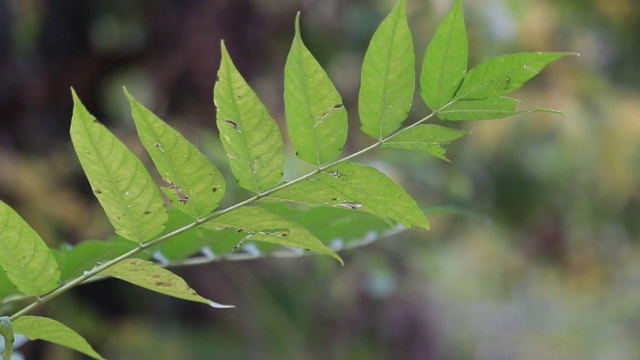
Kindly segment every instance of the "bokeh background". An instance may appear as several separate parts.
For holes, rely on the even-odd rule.
[[[108,359],[583,359],[640,359],[640,193],[638,188],[640,173],[640,5],[637,0],[466,0],[464,4],[472,64],[512,51],[577,51],[582,56],[559,60],[514,95],[530,107],[549,107],[565,111],[567,118],[545,114],[528,114],[502,120],[457,124],[473,133],[450,146],[450,164],[422,154],[380,150],[360,159],[386,171],[415,197],[421,206],[447,209],[430,217],[432,230],[406,232],[345,253],[345,267],[323,256],[221,263],[177,269],[201,295],[238,306],[235,310],[213,310],[207,306],[178,301],[110,280],[80,287],[40,311],[78,330]],[[357,130],[357,99],[359,68],[371,34],[395,2],[390,0],[142,0],[0,0],[0,198],[14,207],[53,247],[110,235],[109,224],[91,194],[68,138],[72,104],[69,89],[72,85],[89,109],[137,153],[143,155],[121,87],[125,85],[139,99],[211,156],[219,167],[227,169],[217,141],[212,91],[219,62],[219,41],[223,38],[237,66],[280,124],[284,124],[282,75],[297,10],[302,12],[303,39],[336,84],[352,117],[348,153],[371,142]],[[451,0],[406,0],[419,66],[432,32],[451,6]],[[81,355],[57,346],[35,341],[22,348],[27,359],[83,359]],[[429,113],[417,97],[409,122]],[[247,194],[232,189],[224,201],[230,205]]]

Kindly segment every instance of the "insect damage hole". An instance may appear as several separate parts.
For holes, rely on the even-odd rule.
[[[319,115],[317,115],[313,116],[313,126],[314,128],[324,123],[327,118],[335,111],[344,107],[344,105],[342,104],[336,104],[328,109],[328,110]]]
[[[224,122],[229,124],[234,127],[235,130],[239,133],[241,133],[240,127],[239,127],[238,123],[232,120],[224,118],[221,119],[221,121],[225,121]]]
[[[165,179],[164,181],[168,183],[171,186],[166,187],[167,189],[171,189],[175,191],[175,195],[179,204],[185,204],[188,202],[189,196],[181,191],[181,187],[175,184],[169,179]]]

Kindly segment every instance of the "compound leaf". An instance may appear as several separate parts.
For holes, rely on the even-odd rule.
[[[438,27],[425,53],[420,80],[420,95],[427,105],[434,111],[446,104],[453,98],[463,79],[467,70],[468,44],[467,35],[463,15],[463,8],[460,0],[456,0],[451,10]]]
[[[0,248],[0,265],[4,270],[7,276],[20,292],[29,295],[40,295],[46,293],[59,285],[60,273],[56,260],[44,241],[40,237],[11,207],[2,201],[0,201]]]
[[[232,211],[202,225],[205,228],[216,230],[220,230],[232,228],[239,232],[246,233],[244,240],[261,241],[281,245],[311,250],[331,256],[339,261],[343,264],[342,259],[327,247],[304,227],[295,222],[270,212],[268,210],[258,207],[245,206]]]
[[[539,73],[548,64],[560,58],[571,55],[577,55],[574,53],[562,52],[552,53],[535,52],[531,53],[514,53],[492,58],[472,68],[466,75],[462,84],[454,97],[459,100],[464,100],[485,99],[498,96],[509,93],[521,87],[528,81]]]
[[[285,110],[289,135],[299,158],[314,165],[320,165],[334,159],[339,156],[346,141],[347,135],[347,114],[340,95],[324,70],[305,46],[301,38],[299,26],[299,20],[300,14],[297,14],[295,24],[295,36],[285,66],[284,96]]]
[[[220,132],[220,137],[227,154],[231,169],[240,186],[254,192],[258,192],[276,184],[282,178],[285,160],[282,137],[275,121],[271,118],[263,104],[238,71],[232,61],[222,41],[221,42],[222,59],[214,89],[214,100],[217,110],[217,125]]]
[[[177,209],[186,213],[195,218],[202,216],[217,208],[224,194],[225,188],[225,182],[223,176],[211,161],[181,135],[132,97],[125,88],[125,93],[131,104],[132,114],[138,133],[143,144],[163,178],[171,187],[162,189]]]
[[[470,120],[476,120],[497,119],[524,113],[537,112],[546,112],[564,115],[561,111],[540,108],[529,110],[515,110],[515,106],[519,104],[519,101],[511,98],[503,97],[492,97],[484,100],[462,100],[454,102],[442,110],[437,113],[438,117],[443,120],[453,121]]]
[[[373,36],[364,58],[361,76],[361,85],[359,95],[359,113],[361,121],[361,129],[368,134],[379,139],[398,129],[407,117],[411,107],[415,86],[415,57],[413,49],[413,43],[405,12],[405,0],[400,0],[381,24]]]
[[[382,148],[393,148],[413,150],[420,150],[427,151],[433,155],[445,161],[450,161],[445,157],[446,150],[443,146],[465,135],[470,133],[465,130],[454,129],[442,126],[430,124],[416,126],[398,134],[384,143]]]
[[[197,294],[182,278],[152,262],[140,259],[126,259],[108,268],[101,272],[102,274],[120,279],[141,287],[160,293],[182,299],[207,304],[216,308],[232,308],[233,306],[219,304],[209,300]]]
[[[65,325],[55,320],[49,318],[33,316],[21,316],[13,322],[14,332],[23,335],[31,340],[43,340],[61,345],[85,354],[95,359],[104,359],[101,355],[97,353],[85,339],[76,332]]]
[[[268,200],[291,201],[317,205],[331,206],[363,211],[396,221],[408,227],[418,227],[429,228],[428,221],[414,200],[397,184],[386,175],[375,168],[353,163],[346,162],[332,169],[319,173],[315,178],[309,179],[296,183],[269,196]]]
[[[70,134],[74,148],[94,193],[99,201],[114,228],[116,233],[126,238],[140,243],[150,239],[163,229],[168,217],[165,204],[158,188],[148,172],[138,158],[119,140],[88,112],[72,89],[74,105]]]

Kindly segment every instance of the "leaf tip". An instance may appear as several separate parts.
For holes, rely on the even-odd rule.
[[[235,305],[226,305],[214,302],[215,301],[209,301],[209,305],[214,308],[220,309],[235,308]]]

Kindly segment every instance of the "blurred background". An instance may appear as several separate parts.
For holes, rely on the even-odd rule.
[[[452,165],[424,154],[381,150],[358,159],[386,171],[425,207],[439,207],[453,211],[432,212],[430,231],[408,231],[341,254],[347,263],[343,268],[326,256],[227,262],[177,269],[202,296],[238,306],[235,310],[214,310],[206,306],[175,300],[111,280],[83,286],[49,304],[41,313],[58,319],[85,336],[108,359],[579,359],[640,359],[640,194],[639,190],[640,164],[640,5],[637,0],[466,0],[464,6],[472,65],[504,53],[526,51],[577,51],[582,56],[560,59],[514,95],[528,107],[548,107],[564,111],[567,118],[545,114],[527,114],[501,120],[454,124],[473,133],[448,147]],[[237,66],[283,128],[283,67],[292,38],[295,13],[301,11],[302,38],[340,89],[350,115],[351,135],[345,151],[350,153],[372,142],[358,130],[357,97],[361,61],[372,33],[396,2],[389,0],[141,0],[0,0],[0,198],[15,208],[52,247],[108,236],[111,230],[82,173],[68,137],[72,106],[69,88],[73,86],[89,110],[147,162],[135,132],[122,86],[209,155],[222,170],[227,166],[217,141],[212,93],[223,39]],[[419,65],[435,28],[452,5],[451,0],[406,0]],[[27,359],[83,359],[81,355],[58,346],[35,341],[22,348]],[[409,121],[416,121],[429,113],[417,96]],[[228,205],[246,197],[247,193],[231,188],[224,201]],[[292,158],[289,171],[295,174],[297,163]]]

